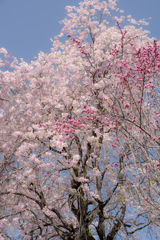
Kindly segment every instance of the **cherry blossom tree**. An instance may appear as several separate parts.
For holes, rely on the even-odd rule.
[[[37,59],[28,64],[22,58],[20,63],[2,47],[0,51],[3,56],[0,63],[0,173],[0,239],[18,239],[89,240],[138,239],[140,233],[145,231],[158,237],[160,225],[159,221],[160,211],[160,124],[159,120],[160,114],[159,106],[160,96],[159,88],[160,76],[160,45],[158,41],[147,36],[147,32],[138,25],[147,24],[144,20],[136,21],[129,16],[127,18],[129,24],[124,25],[125,16],[119,16],[124,11],[118,10],[116,1],[83,0],[78,7],[66,6],[67,18],[62,21],[64,26],[60,35],[56,36],[50,53],[45,54],[40,52]],[[67,37],[64,44],[58,39],[63,36]]]

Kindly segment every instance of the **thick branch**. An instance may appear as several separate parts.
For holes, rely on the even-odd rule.
[[[123,222],[124,217],[125,215],[126,209],[126,205],[123,205],[122,208],[121,214],[119,220],[118,218],[117,222],[115,222],[110,233],[107,235],[107,240],[113,240],[115,236],[120,229]]]

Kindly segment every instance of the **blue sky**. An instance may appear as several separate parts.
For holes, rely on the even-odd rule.
[[[60,1],[52,0],[0,0],[0,47],[6,48],[11,54],[19,59],[22,58],[25,60],[29,61],[41,51],[45,53],[49,52],[52,45],[50,38],[54,38],[54,36],[59,34],[62,27],[59,23],[60,20],[64,19],[66,15],[65,6],[68,5],[78,5],[79,0],[58,0]],[[149,26],[145,26],[143,27],[151,32],[150,36],[155,37],[160,40],[160,30],[159,26],[160,22],[160,16],[159,12],[160,6],[160,0],[119,0],[119,8],[125,10],[124,15],[132,14],[130,15],[137,20],[144,18],[153,17],[150,21]]]
[[[52,45],[50,38],[54,38],[54,36],[59,34],[61,30],[62,26],[58,22],[66,17],[66,13],[65,9],[64,9],[66,5],[78,5],[79,0],[58,0],[60,1],[52,0],[0,0],[0,47],[4,47],[7,51],[11,52],[11,54],[19,59],[22,58],[27,61],[29,61],[41,51],[45,53],[49,52]],[[143,27],[151,32],[150,37],[155,37],[160,41],[160,16],[159,12],[160,8],[160,0],[119,0],[119,8],[124,10],[124,15],[131,14],[134,19],[139,20],[145,18],[153,17],[150,21],[149,25]],[[142,234],[142,239],[147,239],[143,236]]]

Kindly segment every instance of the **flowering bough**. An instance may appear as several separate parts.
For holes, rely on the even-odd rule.
[[[1,59],[1,67],[8,65],[9,70],[0,71],[0,166],[1,170],[0,179],[1,183],[0,200],[0,239],[39,239],[87,240],[104,239],[111,240],[119,237],[125,239],[131,239],[139,236],[139,231],[152,231],[155,227],[154,234],[158,235],[160,207],[159,193],[160,169],[160,155],[159,151],[160,141],[159,105],[160,97],[159,89],[160,71],[160,45],[157,40],[148,38],[146,32],[129,24],[122,29],[121,24],[124,20],[124,16],[112,18],[112,11],[116,9],[116,1],[110,1],[86,0],[78,7],[66,7],[68,18],[63,21],[64,25],[61,34],[57,37],[49,54],[40,53],[37,59],[29,64],[22,60],[19,65],[15,57],[12,62]],[[64,45],[57,39],[65,34],[68,37]],[[7,60],[10,56],[5,49],[1,48],[1,52]],[[128,15],[128,20],[132,23],[146,23],[143,21],[137,22]],[[109,25],[111,17],[113,24]],[[95,20],[99,15],[100,21]]]

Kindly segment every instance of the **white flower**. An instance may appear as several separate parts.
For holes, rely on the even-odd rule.
[[[112,139],[112,138],[109,133],[105,133],[103,136],[103,140],[106,141],[111,141]]]
[[[96,168],[93,169],[94,176],[100,176],[101,174],[101,172]]]
[[[73,161],[77,161],[77,163],[80,158],[80,155],[74,155],[73,157]]]
[[[87,138],[88,142],[92,143],[93,142],[96,140],[94,136],[90,136]]]

